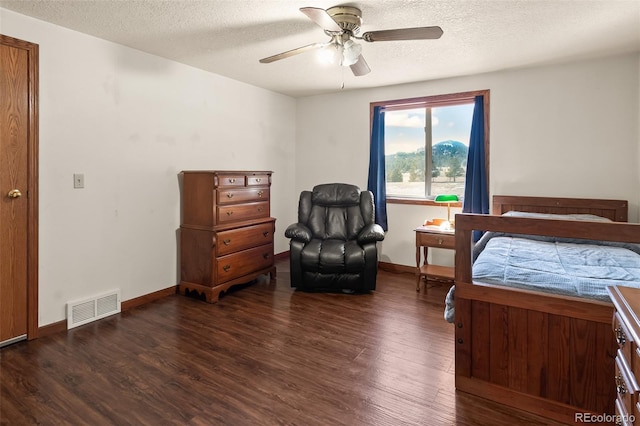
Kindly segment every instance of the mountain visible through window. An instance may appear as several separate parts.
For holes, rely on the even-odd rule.
[[[473,112],[473,100],[466,103],[448,106],[429,106],[411,107],[404,109],[397,107],[385,112],[385,156],[387,197],[424,198],[431,199],[438,194],[456,194],[462,199],[464,192],[466,165]]]

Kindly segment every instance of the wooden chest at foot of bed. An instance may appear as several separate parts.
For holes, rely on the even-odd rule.
[[[563,422],[574,423],[576,415],[589,417],[604,413],[614,415],[616,392],[614,382],[616,345],[611,329],[613,307],[602,302],[587,302],[525,291],[505,290],[456,282],[455,305],[456,389]]]

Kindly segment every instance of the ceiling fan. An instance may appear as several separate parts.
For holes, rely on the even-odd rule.
[[[363,40],[367,42],[408,40],[437,39],[443,35],[442,29],[437,26],[371,31],[365,32],[361,36],[357,35],[362,24],[361,10],[355,7],[347,6],[335,6],[325,10],[320,8],[304,7],[299,10],[324,30],[325,34],[331,37],[330,41],[323,43],[314,43],[261,59],[259,63],[269,63],[296,55],[305,52],[318,49],[322,49],[332,62],[337,62],[341,65],[350,67],[355,76],[361,76],[370,73],[370,68],[361,53],[363,47],[353,40]]]

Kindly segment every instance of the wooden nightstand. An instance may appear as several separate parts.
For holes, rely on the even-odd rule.
[[[455,249],[455,230],[442,230],[436,226],[422,226],[415,229],[416,235],[416,291],[420,291],[420,283],[423,276],[425,280],[433,279],[449,281],[453,281],[455,276],[455,271],[453,267],[429,264],[427,259],[429,247],[449,249]]]

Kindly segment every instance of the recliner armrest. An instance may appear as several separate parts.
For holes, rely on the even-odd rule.
[[[285,231],[285,237],[307,243],[312,240],[312,235],[311,231],[308,227],[301,223],[294,223],[296,224],[289,225]]]
[[[358,235],[357,240],[359,244],[369,243],[379,241],[383,241],[385,236],[383,228],[377,224],[371,224],[365,226]]]

